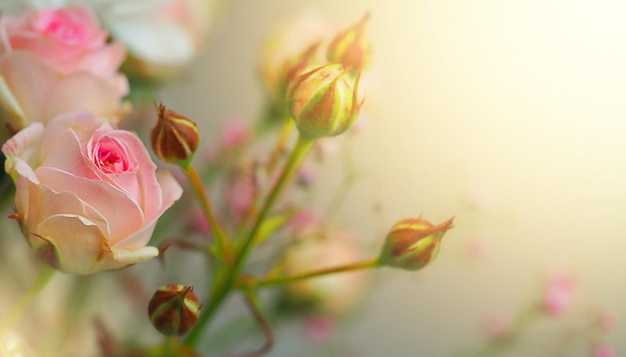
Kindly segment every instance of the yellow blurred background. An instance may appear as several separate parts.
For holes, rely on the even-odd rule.
[[[348,341],[362,356],[442,356],[480,344],[484,337],[480,326],[485,317],[495,312],[513,315],[539,294],[543,275],[553,269],[571,270],[578,280],[574,306],[612,310],[621,322],[626,321],[625,251],[626,169],[626,3],[618,0],[479,0],[387,0],[314,0],[228,1],[206,51],[180,81],[163,90],[162,97],[170,107],[203,123],[209,138],[222,120],[237,118],[251,122],[259,117],[265,96],[258,74],[258,60],[262,44],[274,25],[296,10],[313,10],[341,28],[356,22],[367,11],[372,12],[368,30],[374,51],[364,110],[369,120],[367,128],[352,141],[355,164],[366,171],[351,192],[338,222],[361,236],[376,249],[383,234],[397,219],[420,215],[437,222],[456,214],[455,228],[446,235],[438,260],[421,272],[380,271],[378,284],[368,297],[365,308]],[[343,172],[341,159],[335,159],[320,176],[322,191],[331,196]],[[514,356],[551,356],[543,341],[522,346]],[[622,322],[605,340],[626,354],[625,328]],[[564,329],[548,324],[534,337],[556,341]],[[289,333],[279,335],[274,356],[288,355]],[[583,348],[566,356],[589,356],[589,349]],[[467,251],[482,251],[479,260]],[[380,203],[383,212],[374,211]]]

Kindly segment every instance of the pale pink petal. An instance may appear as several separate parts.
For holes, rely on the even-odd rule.
[[[124,47],[121,43],[114,43],[96,49],[78,54],[56,62],[57,67],[64,73],[69,73],[79,71],[87,71],[99,77],[106,78],[113,76],[122,63],[126,55]]]
[[[130,235],[112,245],[113,249],[126,250],[133,250],[138,249],[146,245],[149,241],[155,228],[157,221],[156,217],[154,220],[142,227],[138,230]]]
[[[52,67],[36,57],[24,52],[18,51],[0,57],[0,73],[15,98],[19,103],[24,114],[29,121],[40,121],[46,123],[50,117],[44,117],[44,105],[41,103],[46,103],[51,90],[58,78],[58,74]]]
[[[80,111],[88,111],[97,117],[108,122],[114,123],[119,120],[120,108],[119,97],[116,88],[105,80],[95,76],[88,72],[75,72],[61,78],[53,84],[49,96],[46,101],[47,105],[43,115],[47,118],[52,118],[59,114]]]
[[[180,198],[183,192],[182,188],[176,179],[172,176],[170,172],[166,171],[159,171],[156,175],[163,194],[162,205],[158,215],[159,216],[176,201]]]
[[[20,181],[26,181],[25,185],[28,185],[26,191],[28,195],[28,205],[29,209],[28,214],[21,217],[25,232],[36,231],[37,225],[47,217],[62,214],[70,214],[84,217],[95,224],[106,238],[110,236],[110,231],[105,218],[93,208],[77,197],[75,193],[66,191],[57,193],[52,190],[48,187],[20,177]],[[18,212],[21,212],[18,208]]]
[[[91,273],[95,270],[97,261],[101,259],[103,250],[106,249],[107,244],[106,239],[96,224],[83,217],[72,215],[56,215],[47,218],[39,224],[36,232],[32,232],[28,235],[29,240],[32,246],[37,250],[46,249],[45,244],[47,243],[44,239],[48,239],[54,242],[55,253],[54,262],[58,264],[58,268],[66,272],[81,274],[87,274]],[[38,236],[31,234],[36,233]]]
[[[163,213],[168,208],[182,195],[182,188],[169,172],[162,172],[157,173],[158,182],[162,188],[163,196],[162,200],[163,204],[153,220],[141,229],[123,240],[116,243],[113,247],[116,249],[136,249],[147,244],[152,236],[153,231],[158,219]]]
[[[69,191],[73,192],[84,201],[106,218],[111,232],[110,243],[114,244],[120,240],[132,234],[145,224],[144,217],[140,207],[125,193],[117,189],[108,183],[101,181],[84,179],[56,169],[48,167],[39,167],[35,171],[42,184],[48,185],[54,188],[57,192],[64,191]]]
[[[20,158],[29,164],[34,165],[39,165],[39,156],[40,142],[43,136],[44,128],[41,123],[33,123],[33,124],[19,132],[2,145],[2,151],[6,157],[10,159],[19,157]],[[7,165],[6,170],[10,173],[11,168]],[[10,161],[8,161],[8,165],[10,165]]]

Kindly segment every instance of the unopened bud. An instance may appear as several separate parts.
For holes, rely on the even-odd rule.
[[[430,262],[437,256],[440,246],[440,242],[446,231],[453,227],[453,217],[437,226],[424,219],[420,218],[415,219],[404,219],[396,223],[391,229],[387,235],[379,260],[380,264],[407,270],[418,270],[422,268]]]
[[[359,77],[352,79],[345,70],[343,64],[329,64],[311,70],[296,77],[290,87],[287,96],[288,109],[296,124],[301,135],[313,139],[321,137],[339,135],[348,129],[354,121],[358,113],[360,106],[357,100],[358,83]]]
[[[368,65],[371,55],[371,47],[368,38],[364,34],[364,29],[370,15],[367,12],[360,21],[337,35],[330,44],[327,51],[327,57],[330,62],[335,62],[344,64],[347,68],[359,71]]]
[[[184,334],[192,328],[198,319],[199,312],[201,307],[195,294],[190,286],[172,284],[168,284],[158,289],[154,294],[149,303],[148,310],[150,319],[155,328],[165,335],[172,336]]]
[[[156,106],[158,117],[157,125],[152,129],[150,137],[152,148],[157,157],[165,162],[177,164],[185,164],[190,162],[197,148],[199,141],[199,133],[196,123],[186,117],[168,109],[161,103]]]

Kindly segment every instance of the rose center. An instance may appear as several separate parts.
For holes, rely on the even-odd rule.
[[[94,160],[97,167],[103,172],[107,174],[117,174],[135,170],[134,169],[132,162],[128,157],[125,147],[116,140],[108,137],[102,137],[94,148]]]
[[[51,38],[53,38],[60,42],[69,44],[76,43],[80,43],[84,41],[86,36],[84,27],[69,15],[61,11],[55,10],[41,12],[33,25],[35,30]]]

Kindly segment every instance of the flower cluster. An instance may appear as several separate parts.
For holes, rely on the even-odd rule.
[[[89,8],[72,5],[66,7],[36,9],[0,17],[0,73],[2,126],[13,136],[4,143],[1,150],[6,157],[5,169],[16,184],[15,217],[31,247],[50,265],[65,272],[87,274],[102,270],[119,268],[155,257],[159,253],[156,248],[147,246],[159,216],[181,196],[183,190],[168,172],[156,173],[156,167],[144,145],[135,133],[115,128],[126,112],[122,97],[128,93],[127,77],[119,72],[126,55],[124,47],[119,41],[109,41],[109,35]]]
[[[372,58],[365,30],[370,14],[341,31],[321,31],[306,41],[297,33],[296,49],[285,39],[271,42],[263,56],[262,74],[270,93],[269,114],[260,127],[279,130],[273,150],[263,155],[246,152],[262,134],[230,122],[211,156],[201,142],[201,130],[193,120],[154,100],[157,120],[149,134],[142,125],[124,122],[132,107],[138,77],[153,83],[170,77],[192,58],[206,38],[212,6],[210,0],[126,1],[103,0],[94,2],[24,2],[0,8],[0,134],[6,179],[14,183],[13,218],[46,272],[57,270],[79,276],[123,268],[162,255],[173,246],[199,253],[207,260],[209,269],[195,273],[211,283],[193,291],[192,287],[177,281],[159,285],[146,307],[151,324],[163,335],[185,337],[165,339],[156,346],[126,346],[117,342],[100,319],[97,323],[101,353],[112,356],[136,355],[157,356],[182,355],[195,356],[203,349],[198,343],[207,336],[206,327],[230,295],[241,293],[267,341],[253,355],[266,354],[274,344],[272,330],[258,295],[261,288],[285,285],[273,307],[277,313],[306,309],[307,321],[325,321],[324,326],[332,326],[332,319],[347,311],[364,291],[370,278],[367,273],[337,274],[386,266],[419,271],[435,259],[444,235],[452,226],[452,218],[436,225],[422,218],[400,220],[380,242],[383,251],[364,259],[357,239],[332,223],[333,208],[318,215],[297,200],[299,191],[314,192],[316,174],[302,164],[311,148],[320,147],[321,139],[341,135],[351,128],[363,107],[359,85]],[[178,220],[167,220],[168,230],[180,233],[149,246],[159,219],[183,195],[183,186],[194,192],[202,212],[177,207]],[[179,171],[187,182],[181,186],[170,172],[158,169],[142,139],[148,137],[154,156]],[[250,258],[273,241],[272,258],[264,267],[253,269]],[[0,322],[0,337],[20,313],[19,309]],[[47,273],[32,288],[37,291],[51,274]],[[294,128],[298,129],[296,142],[289,143]],[[221,190],[208,189],[219,178]],[[208,196],[216,190],[221,201]]]

